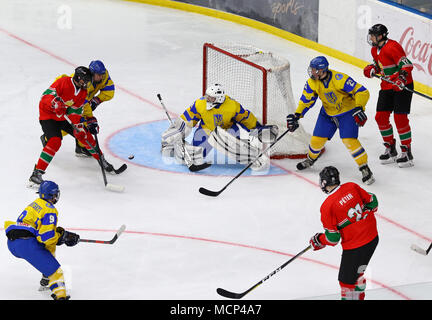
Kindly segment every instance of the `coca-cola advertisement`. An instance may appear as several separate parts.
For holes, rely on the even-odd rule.
[[[390,5],[368,1],[364,5],[364,1],[359,1],[362,10],[357,10],[363,15],[358,17],[362,23],[358,23],[356,51],[357,57],[367,61],[371,61],[372,57],[370,53],[371,48],[366,41],[367,33],[367,27],[364,22],[367,21],[370,26],[377,23],[384,24],[389,30],[388,38],[398,41],[404,49],[407,57],[414,65],[413,76],[414,80],[430,87],[432,86],[432,20],[416,14]]]

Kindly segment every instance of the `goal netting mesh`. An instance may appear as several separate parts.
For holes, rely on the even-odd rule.
[[[262,124],[276,124],[279,128],[279,135],[286,131],[286,116],[295,111],[296,107],[293,96],[290,75],[290,64],[288,60],[250,45],[238,44],[213,44],[205,43],[203,50],[203,95],[208,85],[218,83],[224,86],[227,95],[239,102],[242,106],[252,112]],[[303,157],[307,154],[310,136],[301,125],[294,133],[289,133],[271,148],[271,158],[294,158]]]

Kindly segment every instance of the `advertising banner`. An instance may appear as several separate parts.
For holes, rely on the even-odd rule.
[[[248,18],[256,20],[295,34],[314,41],[318,42],[318,21],[319,7],[318,0],[216,0],[176,0],[174,1],[187,3],[201,6],[239,15]]]

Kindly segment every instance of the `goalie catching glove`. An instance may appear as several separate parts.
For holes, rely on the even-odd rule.
[[[262,143],[270,144],[274,142],[277,138],[279,129],[276,125],[257,125],[257,128],[251,131],[250,135],[253,136],[258,137],[259,141]]]

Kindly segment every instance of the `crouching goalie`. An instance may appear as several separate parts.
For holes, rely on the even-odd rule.
[[[248,164],[262,152],[263,144],[268,144],[274,142],[278,135],[278,127],[274,125],[261,125],[253,113],[246,109],[238,102],[228,96],[220,84],[215,84],[208,88],[204,96],[196,100],[179,118],[175,119],[168,129],[162,135],[162,155],[174,157],[178,162],[188,164],[188,160],[194,164],[198,165],[203,163],[205,158],[213,148],[237,162],[243,164]],[[254,162],[250,169],[260,171],[267,170],[270,164],[269,155],[264,154]],[[240,126],[249,133],[249,139],[240,139]],[[185,138],[189,135],[195,126],[197,126],[192,139],[192,144],[185,142]]]

